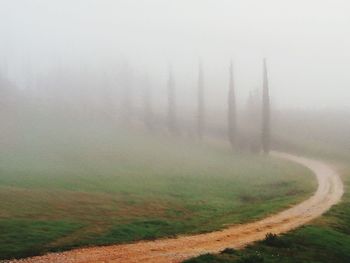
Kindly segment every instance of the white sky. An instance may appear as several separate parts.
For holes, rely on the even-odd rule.
[[[0,64],[7,65],[12,75],[19,78],[30,72],[41,71],[52,64],[59,63],[92,63],[97,64],[123,56],[129,59],[133,65],[148,72],[153,76],[164,75],[167,63],[172,63],[180,86],[185,90],[193,86],[196,80],[197,63],[200,56],[204,66],[207,89],[212,98],[220,98],[225,94],[227,86],[227,70],[230,57],[234,60],[238,96],[243,100],[248,92],[261,86],[261,59],[267,56],[269,69],[271,88],[274,102],[280,107],[350,109],[350,1],[338,0],[137,0],[0,0]]]

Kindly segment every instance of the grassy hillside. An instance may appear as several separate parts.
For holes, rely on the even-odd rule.
[[[316,187],[310,172],[302,167],[280,160],[259,156],[241,155],[233,154],[228,146],[215,143],[201,144],[185,139],[171,139],[161,135],[153,136],[136,132],[123,131],[107,122],[68,120],[43,114],[29,120],[18,118],[17,122],[10,123],[3,131],[0,152],[0,254],[2,259],[40,254],[49,251],[68,249],[74,247],[117,243],[175,235],[181,233],[197,233],[221,228],[228,224],[243,222],[259,218],[295,203],[309,195]]]
[[[215,263],[257,263],[261,262],[270,263],[328,263],[333,262],[342,263],[346,263],[350,262],[350,155],[350,133],[347,132],[350,128],[343,115],[334,115],[333,113],[332,118],[323,118],[313,115],[309,116],[314,122],[302,121],[308,124],[306,128],[309,132],[299,130],[301,125],[297,121],[289,123],[289,134],[293,134],[293,137],[287,136],[288,133],[281,132],[281,137],[284,137],[284,142],[279,142],[281,148],[288,148],[292,151],[319,158],[332,163],[337,167],[342,177],[345,187],[345,192],[341,202],[324,215],[306,226],[302,227],[297,230],[273,239],[273,240],[268,239],[254,244],[241,251],[227,250],[218,255],[204,255],[200,257],[186,261],[189,263],[202,263],[206,262]],[[293,128],[298,130],[294,132]]]
[[[228,249],[217,255],[208,254],[186,261],[186,263],[276,263],[328,263],[333,262],[342,263],[346,263],[350,262],[350,195],[349,191],[350,183],[350,168],[343,171],[345,181],[346,189],[345,195],[342,202],[334,207],[322,217],[316,220],[311,224],[289,233],[272,239],[268,239],[254,244],[241,251],[231,250]]]

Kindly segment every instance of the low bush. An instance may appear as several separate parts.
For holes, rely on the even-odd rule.
[[[264,240],[263,239],[263,244],[268,245],[266,246],[277,247],[287,247],[290,245],[287,242],[275,234],[271,233],[267,233]]]

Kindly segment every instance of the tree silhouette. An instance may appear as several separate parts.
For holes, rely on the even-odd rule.
[[[169,73],[167,86],[168,92],[168,111],[167,120],[168,128],[171,133],[176,134],[178,133],[177,121],[177,117],[176,113],[177,109],[176,108],[176,102],[175,83],[173,77],[172,69],[169,65]]]
[[[268,78],[266,60],[264,57],[263,64],[263,84],[262,105],[262,133],[261,135],[262,149],[264,153],[269,153],[270,149],[270,99],[269,95]]]
[[[122,113],[122,119],[125,125],[126,124],[130,123],[130,122],[133,115],[133,93],[131,79],[132,81],[132,72],[130,67],[128,63],[126,62],[125,62],[122,67],[120,77],[121,75],[121,83],[120,83],[122,90],[122,100],[121,104],[122,108],[121,107]]]
[[[143,97],[144,117],[144,121],[146,126],[149,130],[153,130],[154,122],[153,114],[152,101],[152,91],[150,83],[148,77],[145,81]]]
[[[198,136],[201,140],[203,135],[205,127],[205,110],[204,91],[204,78],[202,65],[203,64],[199,63],[198,80],[198,96],[197,123],[197,130]]]
[[[236,102],[234,86],[233,65],[232,61],[230,62],[229,73],[229,81],[228,102],[228,135],[230,143],[232,148],[235,149],[237,144],[237,130],[236,109]]]

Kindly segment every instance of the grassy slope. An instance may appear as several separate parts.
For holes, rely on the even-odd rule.
[[[222,253],[218,255],[205,255],[186,261],[188,263],[203,263],[208,262],[213,263],[217,262],[224,263],[256,263],[260,262],[271,263],[328,263],[333,262],[342,263],[346,263],[350,262],[350,194],[348,190],[350,185],[350,168],[344,171],[345,184],[347,188],[342,203],[338,204],[322,217],[316,220],[311,224],[292,232],[281,236],[274,242],[261,241],[254,244],[241,251],[235,251],[232,253]]]
[[[349,126],[343,122],[338,122],[332,125],[328,123],[324,124],[324,120],[320,119],[317,124],[312,125],[313,131],[310,133],[305,133],[309,137],[298,135],[285,140],[289,143],[281,143],[282,148],[290,147],[290,151],[295,151],[322,159],[328,162],[332,162],[337,166],[345,185],[345,192],[341,203],[335,206],[328,212],[308,225],[291,232],[280,237],[274,242],[270,243],[266,241],[258,242],[241,251],[228,251],[232,253],[222,253],[219,255],[206,255],[186,261],[190,263],[218,262],[223,263],[256,263],[261,262],[280,263],[328,263],[333,262],[342,263],[346,263],[350,262],[350,158],[350,136],[345,131],[349,129]],[[333,119],[326,119],[332,123]],[[312,134],[314,138],[310,140]]]
[[[45,116],[41,117],[28,123],[20,121],[7,127],[10,131],[7,140],[2,142],[0,168],[0,258],[20,257],[80,246],[116,243],[174,235],[180,233],[204,232],[220,228],[229,223],[237,223],[262,217],[271,212],[279,210],[306,197],[315,187],[309,171],[299,166],[282,161],[256,156],[233,156],[229,148],[216,145],[206,146],[187,141],[170,141],[160,137],[156,139],[149,136],[136,133],[128,135],[104,123],[90,123],[62,122],[56,117],[52,123]]]

